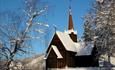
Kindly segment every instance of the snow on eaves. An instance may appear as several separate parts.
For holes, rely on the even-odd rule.
[[[94,45],[93,47],[93,43],[90,43],[86,46],[84,42],[80,42],[78,46],[77,44],[79,43],[75,43],[77,49],[77,53],[76,56],[85,55],[91,55]]]
[[[72,33],[77,34],[77,31],[75,31],[72,29],[70,30],[65,31],[67,30],[63,31],[68,34],[72,34],[70,33],[74,32]]]
[[[63,33],[58,31],[56,31],[56,33],[63,44],[66,50],[74,52],[76,52],[76,48],[73,41],[71,39],[67,33]]]
[[[91,55],[91,53],[93,49],[94,46],[92,45],[94,45],[93,42],[88,44],[87,46],[86,46],[84,41],[78,42],[76,43],[72,41],[68,33],[56,31],[56,33],[59,38],[67,51],[70,51],[78,53],[76,55],[76,56],[87,55]],[[60,58],[59,54],[59,50],[57,49],[56,48],[56,47],[53,47],[54,52],[55,50],[56,56],[57,54]],[[46,59],[48,55],[47,53],[46,57]],[[58,50],[58,51],[57,52],[57,50]]]
[[[51,52],[52,48],[53,50],[57,56],[57,58],[63,58],[57,47],[55,45],[51,45],[51,46],[49,50],[44,59],[47,59],[49,55],[49,53]]]
[[[56,31],[56,33],[63,44],[66,50],[74,52],[77,52],[76,56],[85,55],[91,55],[91,53],[93,49],[94,46],[92,45],[94,45],[93,42],[89,42],[87,46],[86,47],[85,42],[81,41],[82,42],[76,42],[78,43],[73,42],[68,34],[69,33],[65,33],[57,31]]]
[[[55,52],[57,56],[57,58],[63,58],[61,54],[56,46],[52,45],[52,47]]]

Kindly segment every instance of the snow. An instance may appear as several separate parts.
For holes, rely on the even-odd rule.
[[[77,31],[74,31],[72,28],[71,30],[67,30],[67,32],[65,29],[65,33],[70,34],[73,32],[75,34],[77,34]]]
[[[103,3],[104,0],[95,0],[101,3]]]
[[[76,68],[50,68],[47,70],[100,70],[100,68],[98,67],[80,67]]]
[[[48,56],[51,51],[51,49],[53,49],[57,56],[57,58],[63,58],[57,47],[55,45],[51,45],[51,46],[47,54],[46,53],[46,57],[43,59],[47,59]]]
[[[40,57],[34,59],[30,62],[25,65],[26,66],[30,66],[30,67],[37,64],[38,63],[43,60],[44,56],[40,56]]]
[[[66,50],[76,52],[76,48],[73,41],[71,40],[70,36],[66,33],[61,32],[57,31],[56,32],[56,33],[63,44]]]
[[[83,41],[82,42],[78,42],[76,43],[72,41],[68,34],[60,32],[56,32],[62,42],[66,49],[66,50],[71,51],[77,52],[77,55],[90,55],[93,48],[93,43],[89,44],[86,46],[85,45]]]
[[[93,47],[93,42],[89,42],[87,46],[86,46],[84,41],[78,42],[76,43],[71,40],[70,36],[66,33],[61,32],[57,31],[56,33],[61,41],[62,41],[63,44],[66,49],[66,50],[74,52],[77,52],[76,56],[83,55],[91,55],[92,50],[94,46]]]
[[[52,47],[55,52],[57,56],[57,58],[63,58],[61,54],[56,46],[52,45]]]
[[[111,58],[111,61],[110,61],[112,65],[115,65],[115,57],[111,56],[113,57],[109,57]]]
[[[89,55],[91,55],[92,49],[93,51],[94,43],[95,42],[89,42],[87,45],[87,47],[84,41],[77,42],[73,42],[70,37],[68,33],[56,31],[56,33],[59,38],[67,51],[70,51],[78,53],[76,55],[76,56]],[[46,55],[45,59],[47,59],[48,56],[51,50],[52,49],[53,49],[57,56],[57,58],[63,58],[57,47],[53,45],[52,44],[47,54]]]
[[[93,47],[93,43],[91,43],[86,46],[84,42],[80,42],[79,44],[77,43],[75,43],[77,49],[77,53],[76,56],[85,55],[91,55],[91,53],[93,49],[94,45]]]

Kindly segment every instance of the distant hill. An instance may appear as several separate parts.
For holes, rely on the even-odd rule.
[[[40,55],[38,55],[32,58],[28,58],[24,59],[21,61],[25,68],[33,70],[43,70],[45,66],[44,54]]]
[[[10,66],[11,70],[44,70],[45,66],[45,62],[44,57],[46,55],[42,54],[38,54],[40,55],[36,55],[35,57],[26,58],[22,59],[18,59],[18,60],[12,62]],[[5,70],[5,66],[4,65],[5,61],[0,61],[0,70]]]

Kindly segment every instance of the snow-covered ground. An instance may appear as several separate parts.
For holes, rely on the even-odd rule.
[[[111,64],[115,65],[115,57],[111,57]]]
[[[52,69],[47,69],[50,70],[100,70],[100,69],[95,67],[95,68],[90,67],[88,68],[66,68],[60,69],[56,68]]]
[[[66,68],[60,69],[56,68],[48,69],[49,70],[115,70],[115,68],[108,69],[106,68],[92,67],[82,67],[80,68]]]
[[[23,67],[24,66],[26,70],[45,70],[45,64],[44,55],[39,55],[33,58],[27,58],[23,60],[21,60],[22,62]],[[75,68],[60,68],[62,69],[57,68],[47,69],[50,70],[115,70],[115,67],[111,69],[107,69],[107,67],[77,67]],[[111,57],[111,64],[115,65],[115,57]],[[104,65],[99,65],[102,66]],[[101,64],[101,63],[100,62],[100,64]],[[1,70],[1,69],[0,68],[0,70]]]

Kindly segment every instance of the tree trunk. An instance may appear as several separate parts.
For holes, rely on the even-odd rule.
[[[10,70],[10,65],[13,60],[14,57],[16,52],[13,53],[9,56],[11,56],[9,60],[6,64],[6,70]]]
[[[108,70],[111,70],[111,64],[110,59],[111,61],[110,57],[110,53],[108,53],[108,63],[107,67],[108,65]]]
[[[12,60],[11,60],[7,62],[6,65],[6,70],[10,70],[10,67],[9,67],[11,63]]]
[[[108,62],[111,63],[110,60],[110,55],[108,53]]]

